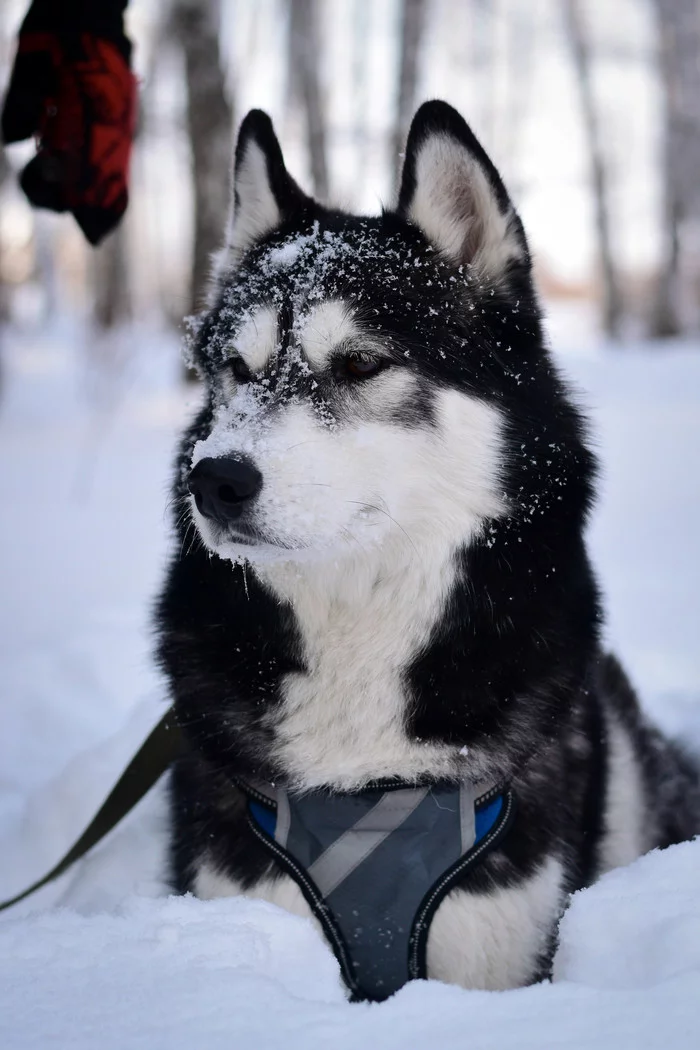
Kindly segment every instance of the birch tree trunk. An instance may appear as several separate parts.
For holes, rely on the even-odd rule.
[[[353,12],[352,35],[352,95],[354,100],[353,121],[353,149],[356,157],[355,164],[356,179],[360,183],[366,176],[369,155],[368,115],[370,102],[370,90],[367,47],[368,35],[371,31],[371,19],[370,12],[366,4],[355,4]]]
[[[233,121],[232,107],[227,98],[219,46],[220,0],[175,0],[172,13],[174,36],[184,55],[186,72],[187,100],[187,123],[191,152],[191,161],[194,202],[194,238],[191,267],[190,296],[190,312],[195,313],[203,308],[209,283],[212,255],[221,246],[229,203]]]
[[[103,331],[108,331],[129,320],[132,315],[128,260],[127,224],[124,218],[117,227],[98,248],[90,249],[90,271],[92,275],[92,315],[95,325]]]
[[[0,398],[3,391],[3,326],[10,321],[10,301],[9,288],[4,275],[4,247],[2,235],[2,228],[0,225]],[[0,204],[1,206],[5,185],[10,173],[9,165],[6,159],[4,147],[0,144]]]
[[[0,225],[0,325],[9,321],[10,313],[9,290],[4,277],[4,246],[2,236],[2,228]],[[9,179],[10,173],[10,168],[5,155],[5,148],[0,144],[0,205],[1,205],[6,183]]]
[[[663,149],[662,166],[663,198],[663,259],[651,323],[651,334],[655,336],[673,336],[683,331],[681,232],[685,220],[700,221],[700,3],[696,0],[655,0],[660,40],[659,62],[663,102]]]
[[[420,50],[425,24],[426,0],[401,0],[401,43],[398,94],[396,116],[391,146],[395,196],[398,192],[401,169],[400,156],[404,148],[413,112],[416,105]]]
[[[622,299],[614,257],[611,235],[608,176],[597,107],[594,97],[591,74],[591,50],[583,19],[580,0],[564,0],[563,9],[567,34],[569,38],[578,86],[589,157],[595,220],[597,234],[599,258],[603,285],[603,323],[605,332],[614,339],[619,337],[623,311]]]
[[[319,70],[321,47],[319,19],[319,6],[316,0],[290,0],[289,11],[289,45],[288,49],[290,90],[293,97],[303,108],[314,193],[320,200],[327,200],[329,195],[329,182],[327,152],[327,133]]]

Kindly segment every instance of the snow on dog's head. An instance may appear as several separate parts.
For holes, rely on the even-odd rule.
[[[428,103],[419,110],[410,132],[398,209],[375,218],[359,218],[323,208],[304,195],[288,174],[268,117],[254,110],[242,124],[236,152],[232,214],[225,247],[218,259],[211,308],[198,328],[193,355],[209,387],[209,409],[197,432],[186,477],[194,521],[207,548],[224,557],[257,561],[273,557],[289,560],[362,551],[401,536],[414,548],[439,541],[451,548],[467,541],[507,510],[513,499],[513,433],[506,407],[529,368],[512,350],[518,340],[539,341],[539,321],[523,230],[495,169],[456,112],[442,103]]]

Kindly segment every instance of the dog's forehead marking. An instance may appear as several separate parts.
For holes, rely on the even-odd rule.
[[[311,307],[292,319],[292,333],[294,341],[312,368],[319,369],[324,367],[335,348],[359,334],[348,305],[339,300],[331,300]],[[251,371],[258,372],[264,369],[277,349],[280,339],[280,326],[283,316],[272,306],[265,306],[258,309],[245,321],[232,343],[232,350],[241,356]]]
[[[314,307],[299,320],[299,338],[303,352],[312,368],[319,369],[325,365],[333,350],[341,344],[358,335],[358,330],[353,320],[348,305],[339,300],[330,300]]]
[[[240,352],[253,371],[259,371],[286,334],[278,322],[290,316],[294,327],[290,349],[307,352],[316,365],[327,359],[335,337],[336,344],[360,331],[349,332],[346,327],[362,312],[372,311],[378,292],[384,288],[393,304],[402,314],[413,313],[419,323],[438,316],[452,303],[457,284],[468,287],[471,277],[462,265],[456,273],[453,265],[401,232],[384,230],[372,220],[359,220],[345,230],[324,229],[317,218],[301,231],[251,250],[223,289],[218,314],[207,332],[203,352],[213,369],[230,355],[232,346],[231,327],[237,327]],[[309,330],[302,341],[300,334],[304,317]],[[277,319],[277,329],[273,335],[272,313]],[[264,339],[255,329],[265,329]],[[310,318],[321,307],[321,315]]]
[[[234,352],[240,355],[250,370],[254,372],[263,370],[276,347],[278,339],[278,313],[272,306],[266,306],[258,309],[246,320],[236,335],[232,345]]]

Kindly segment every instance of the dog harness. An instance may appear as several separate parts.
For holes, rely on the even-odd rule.
[[[384,1000],[411,979],[426,977],[426,947],[431,918],[444,897],[504,835],[513,813],[513,793],[501,787],[480,788],[464,783],[441,783],[415,787],[396,781],[378,782],[358,793],[336,793],[321,789],[297,795],[276,784],[237,782],[248,797],[248,822],[251,830],[279,865],[294,879],[324,931],[354,999]]]

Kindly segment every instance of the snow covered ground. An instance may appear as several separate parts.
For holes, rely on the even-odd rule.
[[[164,806],[162,782],[108,841],[58,882],[0,919],[0,1046],[5,1050],[43,1048],[261,1048],[452,1047],[495,1048],[688,1048],[697,1046],[700,1013],[700,841],[650,855],[575,897],[563,921],[554,983],[507,993],[468,992],[429,981],[410,984],[384,1005],[347,1005],[333,957],[308,924],[260,902],[177,899],[163,897]],[[146,330],[121,333],[106,350],[111,367],[89,368],[89,337],[66,322],[48,333],[0,333],[4,367],[0,411],[0,667],[0,900],[48,870],[78,834],[164,706],[163,686],[149,660],[149,609],[167,553],[167,486],[175,436],[197,396],[177,387],[172,339]],[[570,322],[553,325],[563,362],[591,412],[604,470],[601,499],[591,527],[591,551],[607,595],[608,638],[622,657],[654,718],[700,748],[700,555],[700,345],[613,350],[575,343]]]

